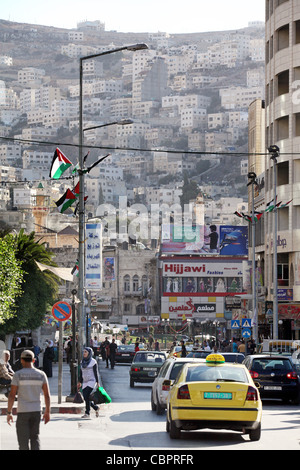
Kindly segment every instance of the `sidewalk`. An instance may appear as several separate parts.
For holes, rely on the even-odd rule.
[[[61,403],[59,403],[58,382],[58,372],[59,368],[58,363],[53,363],[53,377],[48,379],[51,397],[51,413],[59,413],[84,414],[85,404],[75,404],[71,401],[67,401],[67,397],[70,395],[71,389],[71,381],[70,368],[67,363],[63,362],[62,373],[62,382]],[[7,410],[7,402],[8,400],[1,389],[0,394],[0,415],[5,415]],[[17,401],[13,408],[13,414],[16,414],[17,406]],[[42,395],[42,404],[44,408],[44,400]]]

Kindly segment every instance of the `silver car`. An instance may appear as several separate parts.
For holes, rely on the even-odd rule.
[[[167,400],[169,392],[178,374],[185,363],[198,362],[205,362],[205,359],[199,358],[179,358],[172,356],[166,360],[160,370],[158,375],[155,379],[152,385],[151,400],[151,405],[152,411],[156,411],[158,415],[162,414],[167,407]]]

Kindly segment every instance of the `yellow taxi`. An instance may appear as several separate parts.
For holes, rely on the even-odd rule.
[[[250,440],[255,441],[260,440],[261,432],[262,405],[258,389],[255,385],[249,372],[245,366],[241,364],[226,363],[224,357],[219,354],[210,354],[204,363],[189,363],[184,365],[180,373],[177,377],[169,394],[167,405],[166,429],[172,439],[179,439],[182,431],[195,430],[207,428],[214,429],[222,429],[238,431],[249,434]]]

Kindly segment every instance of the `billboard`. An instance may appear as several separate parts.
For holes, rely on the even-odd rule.
[[[86,255],[85,264],[85,285],[86,289],[95,290],[102,290],[102,228],[101,224],[93,224],[87,223],[85,233],[85,251]]]
[[[194,254],[231,256],[248,256],[248,227],[244,226],[234,226],[228,225],[224,226],[214,225],[202,225],[190,226],[192,225],[182,226],[166,225],[162,227],[161,254],[185,254],[189,255]]]

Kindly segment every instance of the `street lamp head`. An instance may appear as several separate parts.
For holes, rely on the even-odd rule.
[[[148,49],[148,45],[144,43],[140,43],[138,44],[137,44],[126,46],[126,49],[130,51],[135,51]]]
[[[271,145],[268,149],[269,153],[278,153],[279,151],[279,147],[275,145]]]
[[[131,119],[125,119],[118,121],[117,124],[120,125],[126,125],[133,124],[134,121]]]

